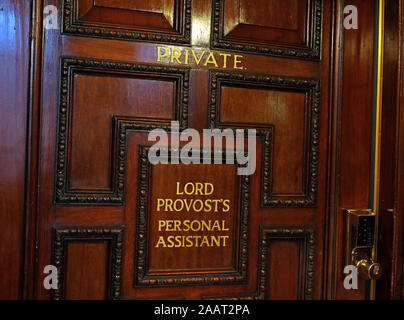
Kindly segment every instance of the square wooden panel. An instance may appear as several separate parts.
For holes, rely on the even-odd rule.
[[[212,48],[232,50],[243,52],[312,60],[319,60],[321,56],[322,10],[322,0],[258,0],[254,1],[244,0],[213,0]]]
[[[135,0],[114,0],[110,1],[102,0],[63,0],[63,25],[62,33],[67,34],[126,40],[143,41],[149,41],[167,43],[189,44],[191,33],[191,0],[153,0],[149,1]]]
[[[260,231],[259,252],[257,274],[257,288],[254,293],[247,295],[239,295],[218,297],[208,296],[203,298],[207,300],[265,300],[269,299],[274,300],[313,300],[313,285],[315,269],[314,263],[316,254],[315,247],[315,230],[310,227],[305,228],[293,227],[261,227]]]
[[[139,145],[139,170],[138,177],[136,249],[136,266],[135,287],[153,287],[191,285],[219,285],[243,283],[247,281],[248,258],[248,246],[250,177],[236,175],[238,165],[218,164],[160,164],[152,165],[148,159],[149,147]],[[215,192],[208,196],[196,195],[178,195],[178,181],[183,185],[190,181],[211,183]],[[173,201],[166,211],[164,205],[159,206],[159,199]],[[166,221],[172,221],[176,231],[159,224]],[[198,231],[201,226],[215,226],[212,230]],[[220,200],[229,200],[225,206]],[[204,156],[201,152],[201,163]]]

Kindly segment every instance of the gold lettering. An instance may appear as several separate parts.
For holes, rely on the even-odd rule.
[[[223,239],[223,247],[226,247],[226,240],[230,237],[228,236],[221,236],[219,237]]]
[[[187,211],[188,213],[190,211],[193,200],[189,201],[185,200],[185,202],[184,200]]]
[[[191,239],[191,237],[186,237],[187,244],[186,247],[193,247],[193,243]]]
[[[220,200],[215,199],[211,201],[214,203],[215,207],[215,208],[214,212],[218,212],[218,204]]]
[[[203,211],[207,212],[210,212],[212,210],[212,206],[211,204],[212,200],[208,199],[205,201],[205,210]]]
[[[186,195],[192,195],[194,193],[195,187],[193,183],[187,183],[184,188],[184,191]],[[190,187],[191,187],[191,189],[187,188]]]
[[[205,67],[214,65],[215,68],[219,68],[218,59],[219,55],[222,59],[222,68],[227,69],[229,64],[229,60],[233,57],[233,68],[237,70],[243,70],[242,61],[244,57],[243,55],[233,55],[229,53],[224,53],[211,51],[207,50],[196,50],[183,49],[175,47],[170,49],[163,46],[157,46],[157,61],[160,62],[165,58],[170,57],[168,61],[169,63],[173,63],[189,65],[191,53],[194,60],[197,66],[202,65],[202,60],[205,56],[206,58],[203,64]],[[200,52],[198,57],[198,51]],[[208,55],[206,56],[206,52]]]
[[[190,220],[185,220],[184,219],[183,224],[185,228],[183,228],[183,232],[184,231],[186,232],[190,230]]]
[[[166,227],[165,231],[175,231],[173,228],[173,220],[166,220]]]
[[[195,191],[195,195],[199,195],[197,194],[203,195],[203,184],[201,183],[196,183]]]
[[[181,231],[181,221],[179,220],[175,220],[174,223],[174,230],[177,231]]]
[[[165,202],[165,210],[167,213],[169,207],[169,211],[173,211],[172,207],[173,201],[172,199],[166,199]]]
[[[184,220],[180,219],[174,220],[166,220],[162,219],[157,221],[157,228],[159,232],[181,232],[196,233],[196,235],[183,235],[175,234],[167,236],[159,236],[154,248],[180,248],[203,247],[226,247],[228,244],[229,235],[204,235],[205,232],[229,232],[230,230],[226,220]],[[157,198],[157,211],[174,212],[181,212],[185,211],[189,213],[211,213],[220,211],[225,212],[230,212],[230,199],[186,199],[182,198],[172,199],[167,199]],[[188,182],[183,185],[180,182],[176,182],[176,195],[199,196],[210,196],[215,192],[215,187],[212,183],[202,182]],[[178,57],[177,53],[173,51],[174,56]]]
[[[201,229],[202,231],[206,230],[209,231],[213,230],[211,228],[211,220],[208,221],[208,222],[205,220],[201,220],[201,224],[202,224]]]
[[[222,221],[221,231],[230,231],[229,228],[226,228],[225,223],[227,221],[223,220]]]
[[[192,247],[226,247],[229,236],[201,236],[168,236],[166,239],[162,236],[160,236],[158,242],[155,247],[173,248],[185,247],[189,248]]]
[[[201,230],[201,225],[200,221],[196,220],[195,220],[191,222],[191,230],[195,232],[197,232]],[[195,226],[196,223],[196,228]]]
[[[220,239],[217,237],[212,236],[212,246],[220,247]]]
[[[220,232],[220,224],[218,220],[216,220],[213,225],[211,229],[211,231],[219,230]]]
[[[208,247],[210,247],[210,245],[207,237],[205,235],[202,239],[202,241],[200,245],[202,247],[204,244]]]

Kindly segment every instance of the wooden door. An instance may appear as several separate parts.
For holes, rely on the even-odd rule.
[[[57,5],[60,30],[44,29],[42,37],[42,74],[37,156],[39,160],[36,195],[32,210],[36,212],[35,225],[31,229],[37,248],[33,251],[27,288],[35,299],[138,299],[161,298],[210,299],[227,298],[254,299],[319,299],[346,295],[340,290],[342,273],[340,224],[330,218],[335,213],[338,218],[341,211],[335,208],[335,155],[337,102],[332,93],[341,93],[335,65],[343,53],[335,48],[339,38],[342,2],[326,0],[226,0],[80,1],[45,1],[45,5]],[[149,164],[148,154],[151,144],[147,135],[154,129],[170,129],[171,121],[178,121],[180,132],[186,129],[257,129],[256,172],[250,176],[237,176],[237,164]],[[362,56],[359,68],[367,68],[372,61],[373,48],[372,44],[346,56],[348,63]],[[58,268],[59,286],[54,290],[45,290],[43,268],[53,264]],[[211,204],[210,209],[176,207],[176,200]],[[351,171],[347,174],[361,178],[369,174],[368,159],[354,162],[368,172]],[[200,192],[183,192],[187,183],[207,187]],[[366,132],[364,157],[368,156],[371,132]],[[372,71],[357,76],[370,84]],[[370,98],[369,87],[363,86],[358,91]],[[351,44],[359,44],[364,39],[352,35]],[[374,7],[366,4],[367,10],[372,18]],[[363,287],[354,297],[364,298]],[[366,119],[357,125],[369,129]],[[367,100],[357,105],[369,107]],[[372,33],[366,33],[367,40],[372,39]],[[348,143],[346,148],[358,148]],[[170,141],[168,148],[175,148]]]

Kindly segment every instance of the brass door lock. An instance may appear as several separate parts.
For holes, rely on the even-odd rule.
[[[357,269],[360,276],[367,280],[378,280],[382,275],[382,269],[380,264],[374,261],[375,249],[376,215],[369,209],[353,209],[351,210],[344,210],[344,213],[346,221],[346,243],[345,245],[346,249],[345,260],[346,264],[353,264]]]

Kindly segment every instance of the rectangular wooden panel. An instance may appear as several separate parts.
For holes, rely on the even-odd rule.
[[[67,258],[65,274],[65,294],[64,298],[67,300],[79,300],[83,299],[88,300],[101,300],[107,298],[107,285],[109,257],[108,256],[108,243],[99,241],[91,243],[92,242],[80,242],[72,241],[67,244]]]
[[[62,299],[113,299],[119,297],[120,293],[120,280],[122,257],[123,227],[98,227],[78,228],[72,227],[70,228],[58,228],[54,230],[53,249],[53,264],[58,268],[58,288],[52,290],[53,298],[57,300]]]
[[[318,60],[321,55],[321,30],[322,0],[259,0],[255,1],[241,0],[214,0],[213,16],[214,26],[212,33],[212,43],[215,48],[229,49],[254,53],[307,59]]]
[[[119,203],[123,202],[123,188],[125,161],[125,139],[127,130],[147,131],[156,128],[168,127],[171,120],[178,120],[183,128],[187,125],[189,69],[185,69],[89,59],[62,58],[61,90],[59,106],[59,130],[57,159],[58,165],[58,176],[56,182],[56,201],[66,203],[81,203],[90,202]]]
[[[177,100],[178,85],[176,80],[160,79],[151,77],[146,78],[141,75],[137,76],[124,76],[106,72],[96,73],[83,71],[74,73],[73,78],[71,104],[71,130],[70,135],[71,151],[69,161],[69,190],[103,189],[110,190],[112,186],[111,176],[113,147],[113,116],[121,116],[142,118],[169,119],[175,118],[175,107]],[[94,157],[95,152],[98,156],[95,164]],[[97,125],[89,125],[93,123]]]
[[[152,188],[151,193],[149,223],[149,270],[150,274],[204,271],[234,270],[234,248],[237,247],[236,233],[239,218],[237,212],[238,206],[236,200],[236,182],[235,167],[231,165],[206,165],[202,168],[198,165],[155,165],[153,169],[151,180]],[[173,249],[168,248],[173,244],[168,243],[168,239],[175,241]],[[169,239],[173,235],[180,235],[180,239]],[[198,183],[198,191],[194,192]],[[214,192],[208,196],[203,194]],[[185,193],[194,193],[189,196]],[[208,238],[195,238],[204,236]],[[179,240],[180,247],[177,247]]]
[[[299,25],[302,21],[298,18],[305,17],[307,10],[307,2],[296,0],[257,0],[253,2],[246,0],[240,0],[239,10],[240,14],[240,23],[250,25],[294,31],[298,30]],[[234,1],[227,1],[225,7],[234,5]],[[305,22],[303,18],[303,23],[300,27],[304,27]]]
[[[159,0],[145,1],[135,0],[131,1],[127,0],[119,0],[109,1],[99,0],[95,1],[89,0],[64,0],[63,33],[70,34],[117,39],[164,42],[183,43],[190,43],[191,17],[191,0]]]

